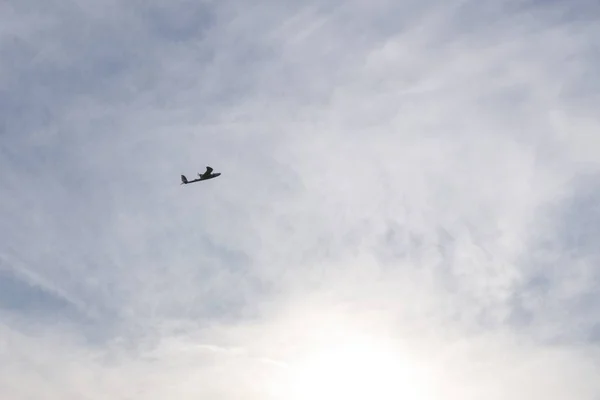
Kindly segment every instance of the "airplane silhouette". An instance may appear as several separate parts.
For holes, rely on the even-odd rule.
[[[221,173],[213,173],[213,168],[207,165],[206,170],[204,174],[197,173],[199,178],[192,180],[188,180],[185,175],[181,175],[181,179],[182,183],[180,184],[184,184],[193,183],[210,179],[215,178],[221,175]]]

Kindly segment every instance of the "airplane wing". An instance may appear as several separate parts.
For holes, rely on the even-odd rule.
[[[206,170],[204,175],[209,176],[212,172],[213,170],[214,169],[209,166],[208,167],[207,165]]]

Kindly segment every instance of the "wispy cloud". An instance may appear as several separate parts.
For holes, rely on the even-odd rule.
[[[7,1],[0,10],[0,305],[0,397],[60,399],[307,399],[358,396],[424,399],[597,399],[600,394],[598,355],[599,291],[597,210],[600,145],[595,44],[600,34],[600,10],[594,2],[549,3],[516,1],[342,2],[141,2],[81,1]],[[180,187],[178,177],[202,172],[207,164],[223,174],[219,179]]]

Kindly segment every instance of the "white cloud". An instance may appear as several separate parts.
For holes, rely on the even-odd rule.
[[[499,398],[596,399],[600,394],[597,358],[598,251],[593,244],[597,231],[582,226],[594,221],[599,149],[594,47],[598,31],[595,5],[550,6],[524,2],[395,3],[386,1],[298,3],[188,2],[123,4],[79,1],[63,7],[51,2],[10,2],[0,14],[0,106],[1,128],[0,268],[10,272],[11,284],[22,296],[0,305],[0,397],[18,400],[27,398],[206,399],[299,399],[346,393],[346,397],[370,390],[374,398],[454,399]],[[190,186],[178,186],[178,175],[201,173],[207,164],[224,174],[219,179]],[[44,317],[23,311],[24,304],[43,304]]]

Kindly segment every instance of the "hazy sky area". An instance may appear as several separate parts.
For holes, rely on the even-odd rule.
[[[535,400],[600,400],[600,3],[596,0],[429,0],[213,1],[171,0],[5,0],[0,3],[0,394],[2,400]],[[222,175],[215,180],[180,186],[180,174],[193,178],[209,165]]]

